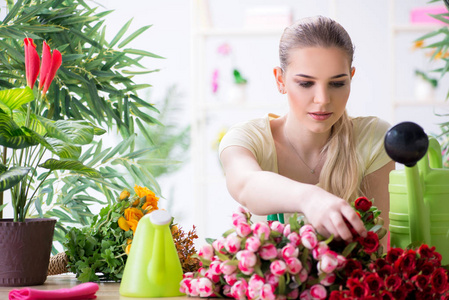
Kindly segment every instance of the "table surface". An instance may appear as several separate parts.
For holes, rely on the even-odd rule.
[[[33,286],[29,287],[31,288],[41,290],[54,290],[62,288],[68,288],[73,287],[81,283],[75,278],[74,274],[62,274],[58,275],[48,276],[46,281],[43,285]],[[99,283],[99,289],[96,293],[98,300],[114,300],[118,299],[122,300],[145,299],[145,298],[132,298],[128,297],[120,296],[119,291],[120,283],[109,282],[103,283]],[[9,291],[16,289],[20,289],[24,287],[4,287],[0,286],[0,299],[8,299]],[[173,297],[161,298],[159,299],[172,300],[176,300],[199,299],[201,298],[194,298],[183,296],[181,297]],[[148,299],[156,299],[154,298],[146,298]]]

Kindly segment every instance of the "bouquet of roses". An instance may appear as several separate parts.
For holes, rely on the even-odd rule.
[[[208,240],[208,244],[202,246],[198,254],[203,266],[196,273],[186,273],[181,283],[181,291],[191,296],[209,297],[214,296],[224,296],[239,299],[326,299],[333,290],[338,291],[346,281],[345,274],[348,259],[354,258],[366,267],[376,257],[380,257],[379,238],[385,235],[379,216],[380,212],[364,197],[356,200],[355,207],[369,231],[367,237],[355,236],[354,243],[348,243],[326,239],[319,235],[313,227],[295,216],[290,219],[288,224],[283,224],[278,221],[251,223],[251,214],[242,207],[232,215],[233,228],[225,233],[221,239]]]

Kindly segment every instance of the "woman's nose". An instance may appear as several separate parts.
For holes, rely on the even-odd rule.
[[[322,104],[329,103],[330,101],[330,95],[328,89],[324,87],[317,87],[314,99],[315,104],[316,103]]]

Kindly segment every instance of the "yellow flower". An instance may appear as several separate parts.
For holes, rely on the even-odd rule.
[[[143,213],[140,209],[132,207],[130,208],[125,209],[125,212],[124,212],[127,223],[134,234],[137,227],[138,221],[143,217]]]
[[[415,41],[413,45],[412,49],[415,50],[419,48],[422,48],[424,45],[424,41],[422,40],[417,40],[419,41]]]
[[[120,196],[120,200],[122,201],[126,199],[130,196],[130,192],[126,190],[125,190],[121,192]]]
[[[148,194],[146,197],[146,202],[142,205],[142,209],[147,211],[145,212],[148,213],[158,209],[158,202],[159,198],[155,196],[155,195],[153,192],[152,194]]]
[[[124,217],[120,217],[118,220],[118,223],[119,227],[125,231],[128,231],[130,228],[128,224],[126,219]]]
[[[134,190],[136,194],[137,194],[139,198],[141,198],[148,195],[149,194],[155,194],[152,191],[145,187],[141,187],[137,185],[135,185]]]
[[[128,255],[130,251],[131,247],[132,239],[128,239],[127,241],[127,245],[125,249],[125,253]]]

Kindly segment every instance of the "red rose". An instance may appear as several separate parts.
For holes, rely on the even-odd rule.
[[[355,207],[355,209],[360,211],[364,212],[368,211],[371,207],[372,206],[372,202],[365,197],[360,197],[356,199],[354,203]]]
[[[387,262],[391,264],[395,263],[396,261],[399,257],[405,251],[401,248],[391,248],[388,252],[385,259],[386,259]]]
[[[421,275],[416,275],[411,278],[415,285],[418,289],[418,290],[422,291],[428,286],[429,282],[429,276],[424,275],[420,274]]]
[[[378,275],[382,278],[384,278],[388,276],[393,274],[394,270],[392,266],[390,265],[386,265],[381,268],[381,269],[377,271]]]
[[[365,277],[365,282],[368,287],[370,292],[373,293],[377,293],[383,285],[383,281],[379,276],[378,274],[374,273],[370,274]]]
[[[360,279],[353,278],[349,278],[346,283],[350,290],[352,296],[358,299],[366,297],[368,294],[368,288],[363,284],[358,280]]]
[[[396,274],[392,274],[385,279],[385,283],[386,287],[392,290],[397,290],[400,286],[402,282],[401,278],[397,275]]]
[[[364,251],[368,254],[374,253],[379,247],[379,240],[377,234],[371,231],[368,231],[367,233],[367,237],[362,239],[362,245],[364,249]]]
[[[447,291],[449,287],[448,282],[448,277],[447,272],[446,270],[442,268],[438,268],[438,269],[434,271],[430,277],[431,287],[432,285],[432,290],[436,292],[437,293],[443,293]]]
[[[415,269],[416,263],[416,252],[410,249],[405,252],[398,258],[394,264],[394,265],[397,270],[401,270],[407,273],[412,271]]]
[[[387,300],[391,300],[395,299],[391,293],[391,292],[384,290],[379,294],[379,298],[377,299]]]
[[[354,259],[347,259],[345,265],[344,270],[347,277],[350,277],[352,273],[356,270],[361,270],[362,268],[362,266],[360,262]]]
[[[420,273],[421,271],[422,275],[431,275],[433,272],[435,268],[434,264],[433,264],[430,262],[426,262],[422,264],[420,268]]]
[[[337,291],[335,291],[335,290],[331,292],[329,296],[329,300],[338,300],[343,298],[343,292]]]
[[[404,286],[399,287],[398,289],[393,291],[393,295],[395,300],[405,300],[409,293],[409,291],[406,286],[402,285]]]
[[[430,248],[429,247],[427,244],[422,244],[417,251],[419,255],[423,258],[433,258],[434,256],[435,248],[434,246]]]

